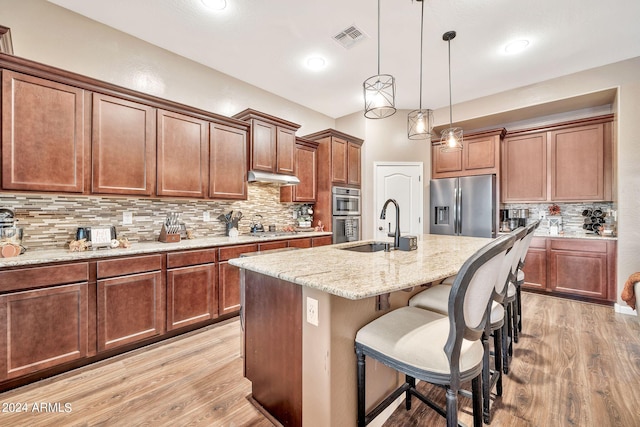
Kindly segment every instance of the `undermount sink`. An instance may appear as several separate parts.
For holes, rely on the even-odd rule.
[[[391,245],[390,243],[380,242],[370,242],[363,244],[349,247],[341,248],[342,250],[346,250],[358,252],[376,252],[384,250],[386,245]]]

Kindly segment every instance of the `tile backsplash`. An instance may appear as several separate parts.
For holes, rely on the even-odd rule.
[[[232,201],[184,199],[109,197],[37,194],[39,195],[0,193],[0,208],[9,208],[13,210],[18,221],[17,225],[24,228],[23,245],[30,250],[66,248],[69,241],[75,237],[76,228],[80,226],[115,225],[119,236],[125,236],[132,242],[153,241],[158,239],[162,223],[169,212],[177,212],[181,214],[181,219],[196,237],[224,236],[226,227],[217,217],[230,211],[242,211],[243,217],[239,224],[240,234],[249,233],[252,218],[256,214],[262,215],[261,223],[266,227],[273,223],[280,230],[283,226],[294,225],[293,214],[301,205],[288,203],[280,203],[280,188],[272,184],[250,183],[248,189],[248,199],[244,201]],[[133,213],[133,225],[122,225],[123,212]],[[210,221],[205,222],[202,215],[206,211],[210,213]]]
[[[587,231],[583,229],[584,219],[582,215],[583,210],[588,209],[600,209],[608,215],[605,218],[606,223],[610,224],[615,220],[616,204],[611,202],[592,202],[590,203],[556,203],[560,208],[560,215],[562,219],[563,230],[565,234],[577,234],[586,233]],[[501,205],[501,209],[529,209],[529,215],[528,220],[532,221],[539,218],[539,213],[544,212],[548,220],[542,220],[537,232],[543,234],[549,232],[549,225],[548,221],[549,215],[549,208],[553,203],[532,204],[532,203],[506,204]]]

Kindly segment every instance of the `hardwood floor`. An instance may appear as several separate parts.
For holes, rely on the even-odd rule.
[[[51,378],[0,394],[0,425],[23,426],[249,426],[273,426],[245,397],[250,393],[250,383],[242,377],[239,322],[232,320]],[[524,330],[520,341],[516,346],[510,374],[504,378],[504,396],[493,400],[491,426],[537,427],[542,426],[640,426],[640,343],[640,321],[636,317],[617,314],[609,307],[526,293],[524,297]],[[413,409],[407,412],[402,405],[386,423],[385,427],[444,426],[446,421],[425,405],[414,400]],[[461,397],[460,420],[471,426],[470,401]],[[422,389],[436,400],[443,401],[443,390],[422,384]],[[27,403],[27,412],[8,413],[9,404]],[[48,411],[35,412],[32,405],[42,403],[51,404]],[[65,412],[65,404],[70,404],[70,411]]]

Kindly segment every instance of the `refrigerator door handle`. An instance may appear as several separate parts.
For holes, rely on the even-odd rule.
[[[457,233],[458,235],[462,235],[462,199],[463,195],[462,194],[462,188],[458,186],[457,198],[456,203],[457,201],[457,208],[458,214],[456,218],[457,218]]]

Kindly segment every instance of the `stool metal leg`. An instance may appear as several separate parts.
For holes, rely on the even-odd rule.
[[[366,423],[365,416],[366,418],[365,409],[365,356],[362,350],[356,348],[357,362],[357,386],[358,390],[357,417],[357,421],[358,427],[365,427]]]

